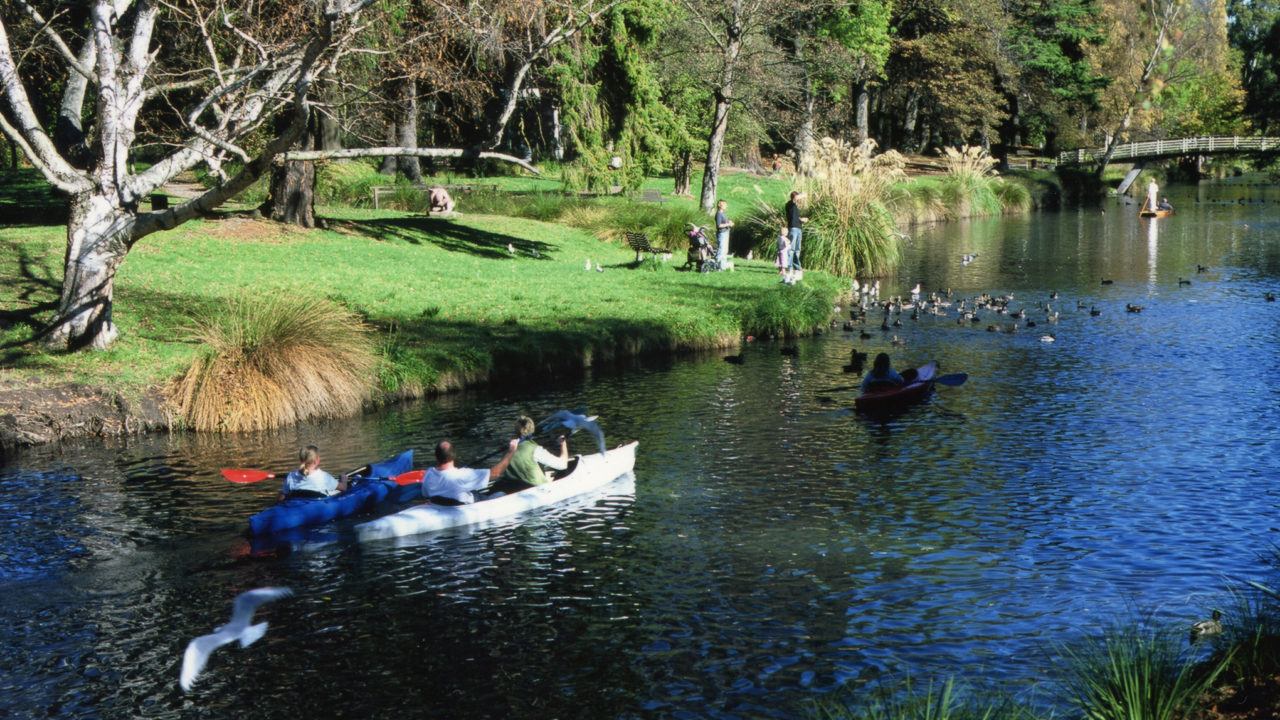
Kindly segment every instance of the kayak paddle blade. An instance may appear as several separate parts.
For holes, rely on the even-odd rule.
[[[392,478],[393,481],[400,485],[407,485],[421,482],[424,476],[425,470],[415,470],[398,475]]]
[[[959,386],[965,383],[968,377],[967,373],[954,373],[945,375],[935,378],[935,383],[948,386]]]
[[[274,474],[259,470],[237,469],[222,469],[221,472],[224,478],[234,483],[255,483],[265,479],[274,478]]]

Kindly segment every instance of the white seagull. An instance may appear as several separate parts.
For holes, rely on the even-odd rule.
[[[507,247],[509,254],[513,254],[512,255],[516,254],[516,251],[513,244],[509,242]]]
[[[234,600],[232,617],[228,623],[215,629],[213,633],[195,638],[188,645],[184,654],[180,678],[180,684],[184,691],[189,691],[197,676],[204,667],[210,654],[219,647],[238,640],[242,648],[250,645],[265,634],[267,623],[249,624],[258,605],[292,595],[292,590],[284,587],[267,587],[243,592]]]
[[[549,430],[558,427],[564,427],[570,429],[570,434],[574,434],[580,430],[585,429],[593,435],[596,440],[599,451],[602,455],[606,451],[603,433],[595,421],[598,416],[588,416],[567,410],[560,410],[543,420],[543,430]]]

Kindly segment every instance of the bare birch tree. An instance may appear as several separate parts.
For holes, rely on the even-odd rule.
[[[220,2],[141,0],[91,0],[84,23],[72,23],[59,4],[16,0],[0,19],[0,128],[53,186],[70,198],[62,289],[56,314],[46,335],[46,344],[54,349],[107,348],[119,334],[111,318],[116,271],[136,242],[154,232],[175,227],[216,207],[251,185],[306,128],[310,114],[308,95],[318,76],[331,71],[360,28],[358,18],[372,0],[328,0],[291,6],[228,5]],[[24,75],[23,59],[31,48],[11,48],[8,28],[22,26],[61,58],[64,85],[62,115],[69,118],[89,117],[91,125],[80,143],[53,140],[31,99],[38,79]],[[176,176],[202,163],[217,167],[230,158],[242,169],[198,197],[171,208],[149,211],[142,207],[152,192]],[[143,115],[170,116],[170,151],[145,168],[135,171],[132,156]],[[72,155],[76,145],[84,148],[83,163]],[[284,118],[273,131],[268,120]]]

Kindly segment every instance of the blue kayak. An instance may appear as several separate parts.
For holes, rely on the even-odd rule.
[[[413,463],[413,451],[409,450],[381,462],[372,464],[367,477],[356,482],[344,492],[324,498],[302,499],[288,499],[251,516],[249,520],[251,534],[255,536],[276,534],[295,529],[309,527],[367,512],[380,503],[401,504],[421,497],[421,482],[401,485],[389,479],[409,471]]]

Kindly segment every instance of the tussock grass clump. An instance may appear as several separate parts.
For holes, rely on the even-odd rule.
[[[870,700],[856,699],[849,703],[826,700],[820,701],[815,707],[814,716],[823,720],[1033,720],[1034,716],[1030,711],[1003,700],[988,702],[962,695],[957,689],[955,682],[949,679],[939,687],[931,683],[922,691],[913,688],[908,680],[903,693],[893,694],[883,689],[873,694]]]
[[[785,285],[779,286],[761,295],[755,304],[745,310],[743,320],[743,333],[761,336],[797,337],[810,334],[813,329],[824,325],[829,321],[836,292],[833,287],[806,276],[806,281],[793,286]]]
[[[311,418],[349,416],[360,410],[374,382],[377,359],[364,324],[356,315],[321,298],[293,296],[279,293],[265,298],[245,293],[195,313],[191,338],[206,345],[206,351],[196,358],[169,392],[185,423],[196,430],[234,432],[275,428]]]
[[[1183,635],[1152,627],[1147,623],[1134,623],[1111,630],[1102,637],[1087,638],[1079,646],[1062,649],[1068,665],[1064,668],[1066,686],[1072,695],[1071,700],[1088,720],[1175,720],[1185,715],[1211,686],[1226,666],[1227,656],[1208,663],[1200,663],[1194,654],[1184,651]]]
[[[875,143],[869,140],[858,147],[825,137],[814,150],[811,176],[800,181],[799,186],[809,197],[802,213],[810,219],[804,229],[802,244],[802,264],[807,269],[818,269],[843,277],[879,275],[895,265],[901,257],[895,220],[888,207],[895,196],[894,185],[905,177],[903,157],[894,150],[874,156]],[[779,229],[786,224],[779,208],[760,207],[752,222],[765,226],[773,240],[762,250],[766,254],[776,254],[776,239]]]

